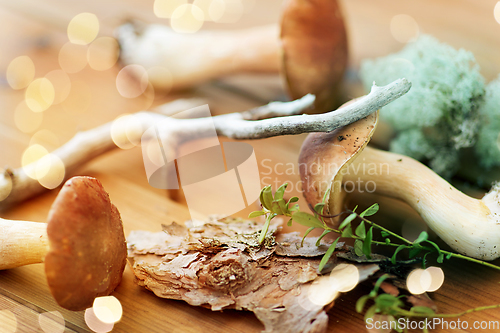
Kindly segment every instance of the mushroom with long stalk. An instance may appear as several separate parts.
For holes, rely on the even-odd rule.
[[[282,73],[291,98],[296,99],[310,93],[317,96],[315,106],[318,111],[327,111],[334,107],[338,96],[339,87],[347,62],[347,38],[341,11],[336,0],[289,0],[285,2],[280,25],[271,25],[236,31],[201,31],[195,34],[178,33],[166,26],[160,25],[143,25],[131,23],[125,24],[118,29],[116,35],[120,45],[120,56],[122,64],[138,64],[147,69],[150,81],[155,88],[169,87],[180,88],[192,87],[202,82],[236,73],[261,72]],[[144,73],[135,71],[140,78]]]
[[[299,158],[300,171],[305,199],[313,205],[319,202],[329,188],[327,214],[333,216],[344,210],[342,203],[345,195],[356,188],[403,200],[416,210],[432,230],[453,249],[462,254],[482,260],[493,260],[500,257],[500,187],[496,186],[481,199],[472,198],[459,191],[426,166],[412,158],[398,154],[379,150],[366,146],[376,127],[378,114],[374,113],[366,118],[328,133],[314,133],[309,135],[303,144]],[[331,220],[335,225],[339,220]]]
[[[88,177],[74,177],[65,183],[53,204],[48,216],[48,223],[41,223],[0,219],[0,270],[38,263],[45,263],[45,272],[49,288],[58,305],[73,311],[79,311],[91,307],[96,297],[109,295],[121,281],[126,262],[127,251],[125,238],[120,215],[116,207],[111,203],[108,195],[98,180]]]
[[[127,126],[113,126],[115,123],[108,123],[94,129],[79,133],[64,145],[51,153],[62,161],[65,167],[65,176],[69,177],[75,174],[78,168],[92,159],[116,147],[114,139],[124,137],[133,142],[140,142],[142,136],[149,128],[155,126],[163,133],[168,134],[170,147],[165,147],[165,154],[175,154],[178,145],[187,140],[203,138],[212,135],[212,123],[218,135],[240,140],[267,138],[280,135],[288,135],[324,131],[330,131],[346,125],[364,117],[403,95],[410,89],[411,84],[406,79],[399,79],[381,88],[374,85],[370,93],[344,109],[316,115],[298,115],[314,103],[314,96],[308,95],[299,100],[285,103],[275,102],[246,112],[221,115],[208,118],[178,119],[151,112],[140,112],[132,116],[133,131]],[[0,203],[0,208],[4,208],[40,193],[46,189],[35,179],[28,176],[29,170],[36,169],[37,161],[22,168],[13,170],[7,169],[0,177],[0,198],[4,198]],[[53,170],[49,169],[46,173],[50,174]]]

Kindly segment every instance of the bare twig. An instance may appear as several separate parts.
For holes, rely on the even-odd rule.
[[[168,135],[171,147],[165,147],[167,151],[175,151],[178,144],[190,140],[207,137],[213,133],[213,125],[219,135],[235,139],[258,139],[281,135],[289,135],[313,132],[328,132],[367,116],[378,109],[403,95],[410,89],[411,85],[406,79],[399,79],[386,86],[380,87],[374,85],[370,93],[352,104],[339,110],[317,115],[300,115],[314,103],[314,96],[306,95],[301,99],[286,103],[274,102],[262,107],[241,113],[233,113],[206,118],[186,119],[177,119],[153,112],[140,112],[133,115],[134,131],[126,127],[113,127],[113,123],[108,123],[94,129],[78,133],[63,146],[51,153],[56,156],[62,161],[65,167],[65,179],[75,174],[79,167],[96,157],[116,147],[113,137],[126,137],[131,142],[140,142],[141,138],[148,128],[156,126],[163,135]],[[22,168],[13,170],[7,169],[0,177],[0,198],[6,198],[0,204],[0,209],[4,208],[38,194],[46,190],[37,180],[29,177],[37,167],[37,161]]]

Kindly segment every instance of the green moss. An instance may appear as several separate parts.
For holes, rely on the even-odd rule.
[[[471,53],[462,49],[456,50],[450,46],[440,42],[431,36],[423,35],[414,42],[410,43],[400,52],[384,57],[363,62],[361,68],[361,78],[368,91],[374,81],[379,85],[385,85],[398,78],[404,77],[412,82],[412,88],[406,95],[391,103],[381,110],[381,117],[392,125],[397,130],[397,135],[390,149],[426,162],[437,172],[446,177],[450,177],[458,168],[459,149],[474,145],[477,138],[480,122],[479,107],[482,103],[485,92],[484,80],[479,71],[479,67]]]
[[[475,147],[475,151],[479,158],[481,166],[488,168],[500,166],[500,75],[497,79],[489,83],[486,89],[485,102],[479,109],[482,119],[482,124]]]

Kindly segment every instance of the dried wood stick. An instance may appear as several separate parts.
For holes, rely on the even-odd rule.
[[[133,115],[133,131],[126,126],[120,127],[111,122],[96,128],[78,133],[68,142],[51,153],[63,162],[65,169],[65,180],[74,175],[79,167],[96,157],[117,147],[113,138],[126,137],[131,142],[139,142],[146,130],[153,126],[157,127],[162,135],[168,135],[171,147],[165,147],[167,151],[175,151],[178,144],[186,141],[206,137],[212,134],[214,125],[218,135],[236,139],[258,139],[281,135],[289,135],[313,132],[328,132],[363,118],[403,95],[410,89],[411,83],[404,79],[400,79],[381,87],[374,85],[370,93],[350,105],[339,110],[317,115],[298,115],[315,103],[313,95],[306,95],[301,99],[290,102],[275,102],[246,112],[221,115],[208,118],[178,119],[151,112],[139,112]],[[34,196],[46,190],[37,180],[29,177],[36,169],[37,161],[22,168],[5,170],[0,176],[0,198],[4,198],[0,203],[1,209]]]

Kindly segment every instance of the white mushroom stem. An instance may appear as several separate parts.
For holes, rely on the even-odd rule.
[[[423,164],[409,157],[366,147],[344,172],[343,183],[351,185],[380,194],[403,200],[419,213],[423,219],[436,234],[452,248],[458,252],[471,257],[483,260],[493,260],[500,257],[500,187],[495,187],[480,200],[468,196],[455,188]]]
[[[120,45],[120,58],[124,64],[138,64],[148,69],[156,67],[157,76],[154,69],[149,74],[149,81],[156,87],[164,87],[185,88],[206,81],[233,73],[258,72],[280,72],[280,50],[279,29],[278,25],[271,25],[236,31],[201,31],[195,34],[177,33],[170,28],[162,25],[142,25],[136,22],[125,24],[118,28],[116,35]]]
[[[49,249],[49,243],[47,235],[47,224],[34,222],[6,220],[7,219],[0,219],[0,270],[8,269],[30,264],[40,263],[44,262],[45,257]]]
[[[212,135],[212,129],[214,125],[218,135],[236,139],[258,139],[281,135],[289,135],[313,132],[328,132],[363,118],[403,95],[410,89],[411,84],[405,79],[399,79],[383,87],[373,86],[371,92],[350,105],[339,110],[317,115],[297,115],[310,107],[314,102],[314,96],[306,95],[301,99],[287,103],[275,102],[246,112],[221,115],[208,118],[178,119],[151,112],[139,112],[129,117],[134,117],[126,124],[132,124],[132,129],[128,126],[116,126],[112,123],[108,123],[94,129],[78,133],[64,145],[51,153],[63,162],[65,169],[65,180],[76,173],[77,168],[98,156],[116,147],[116,138],[125,138],[131,142],[139,143],[144,133],[154,125],[163,133],[168,134],[171,147],[164,147],[167,152],[176,150],[178,144],[186,141],[203,138]],[[46,190],[37,180],[29,177],[30,171],[37,168],[37,161],[27,166],[14,170],[7,169],[0,177],[0,198],[4,198],[0,203],[0,209],[29,198]],[[277,117],[272,119],[264,119],[269,117]],[[47,173],[52,173],[50,168]]]

